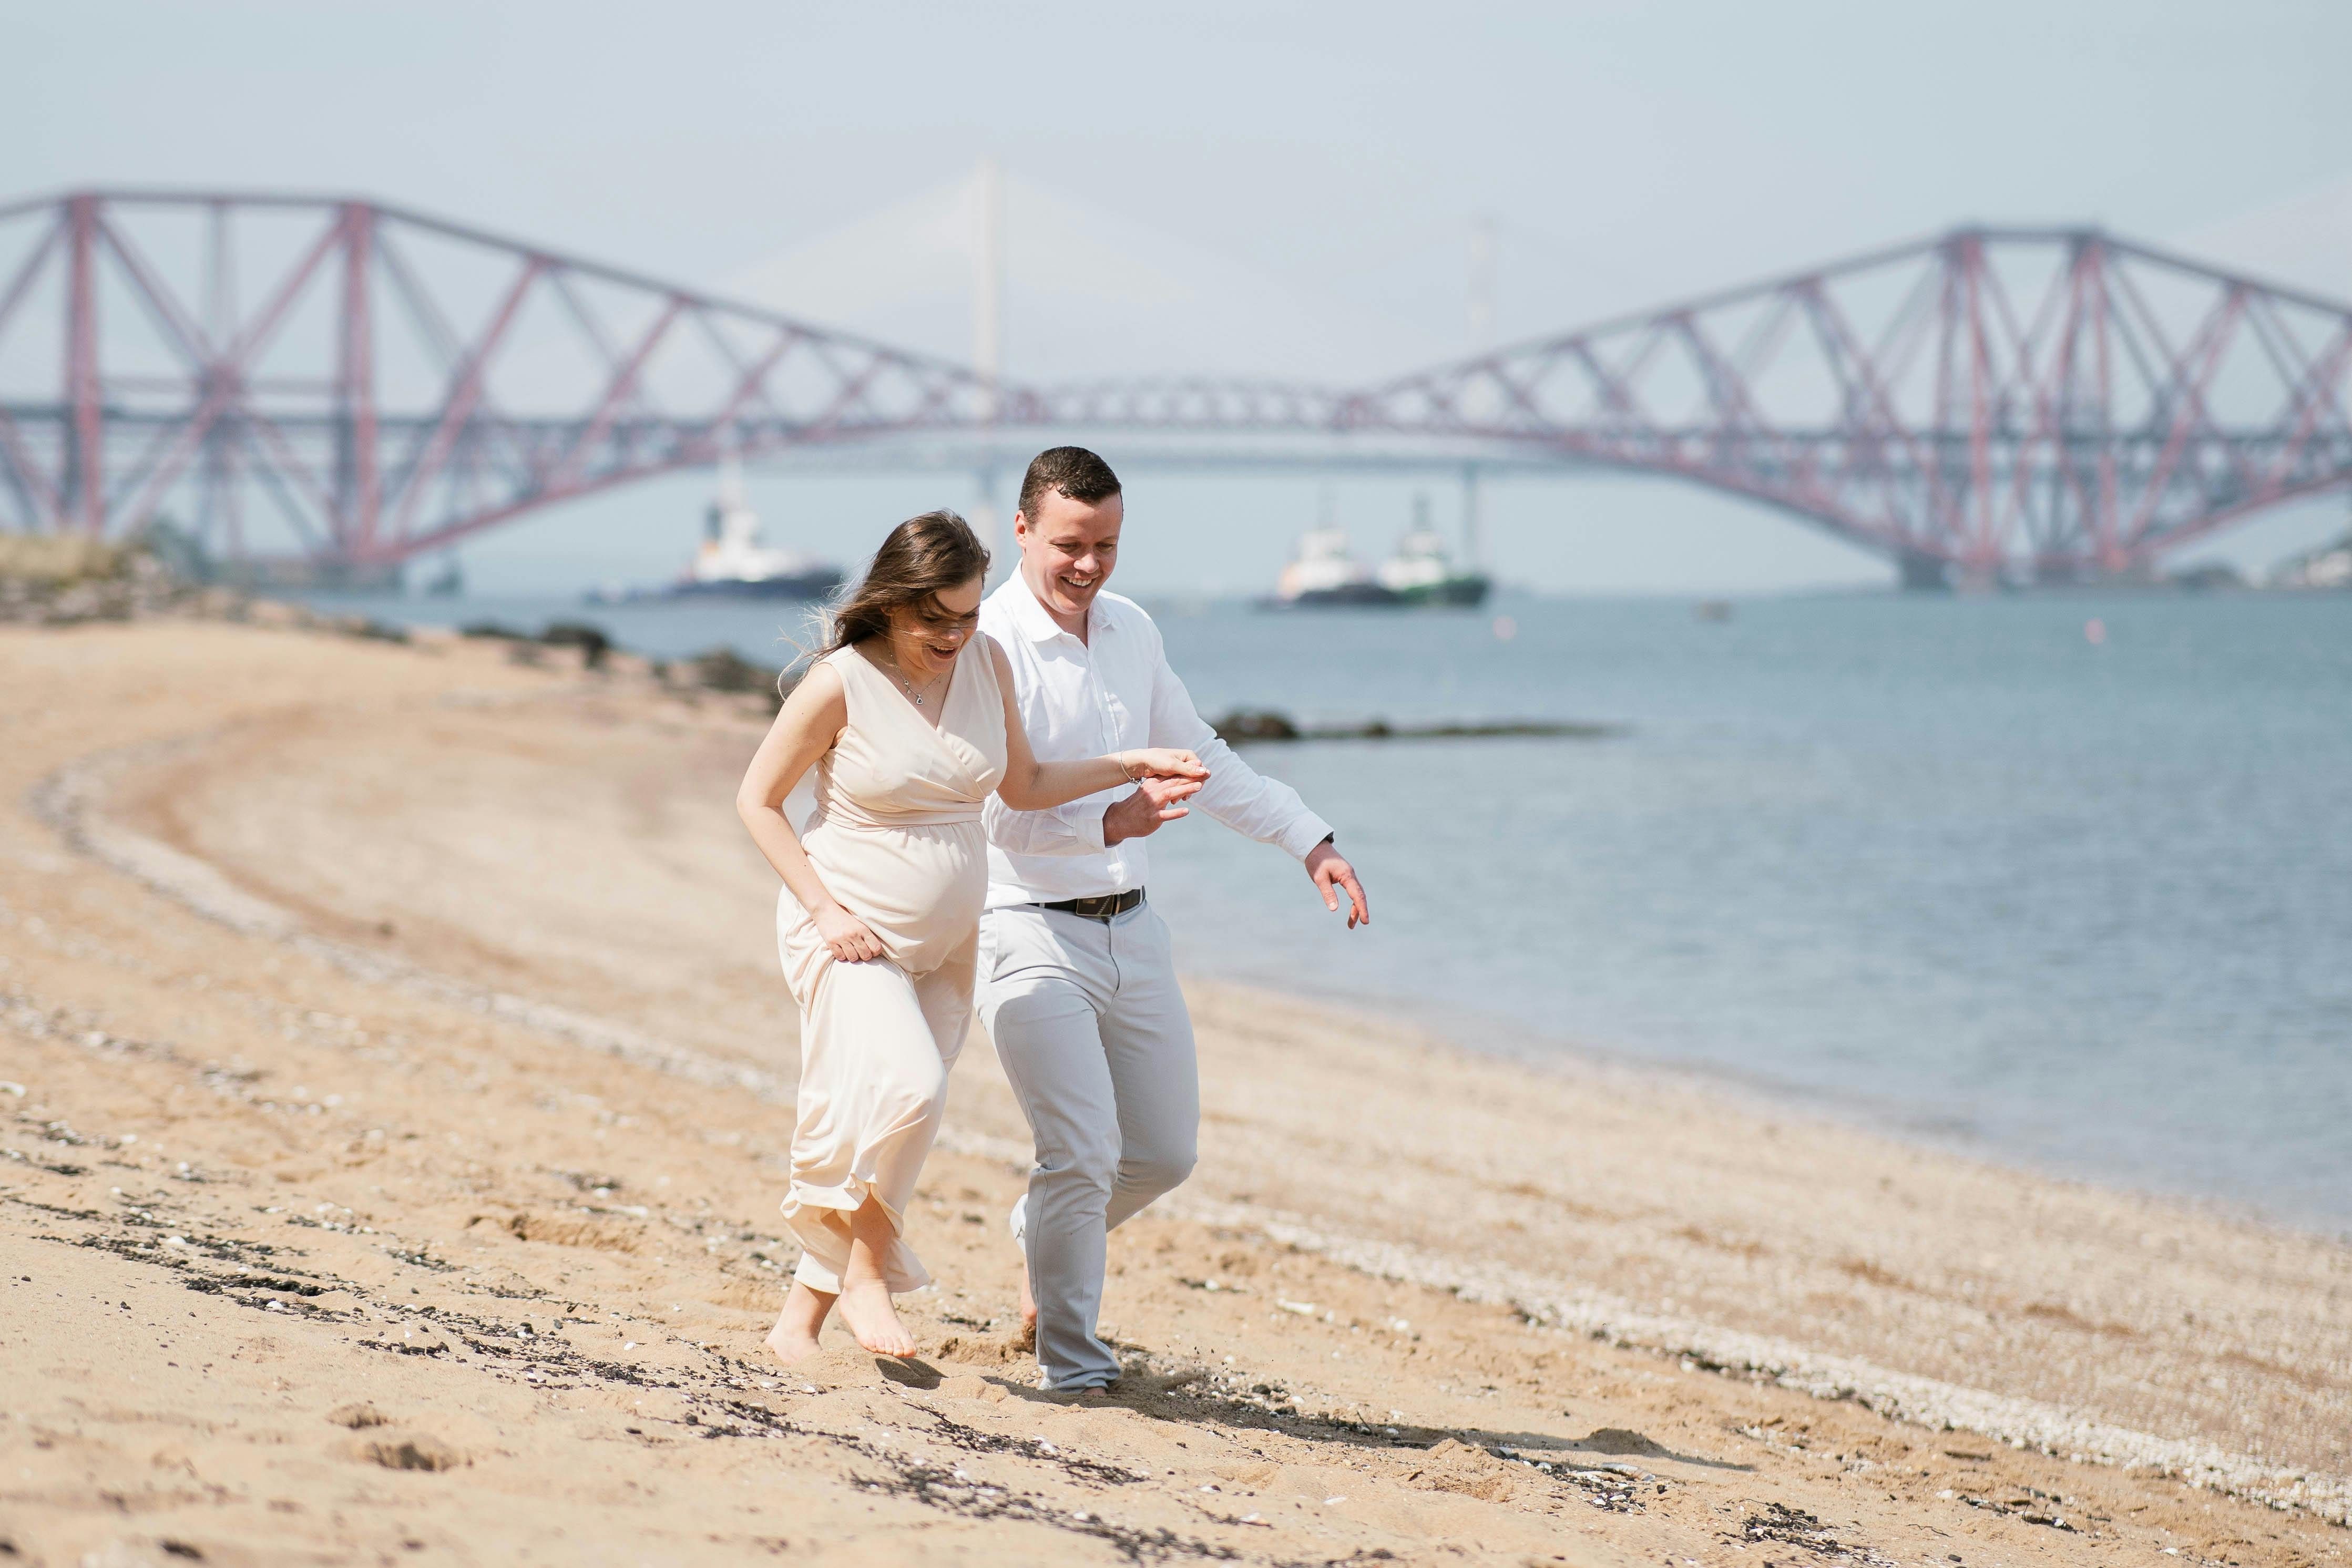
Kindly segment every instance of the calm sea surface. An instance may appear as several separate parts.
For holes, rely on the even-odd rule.
[[[1372,893],[1375,925],[1352,935],[1322,911],[1295,864],[1197,816],[1154,839],[1152,888],[1191,969],[1405,1011],[1473,1045],[1519,1052],[1580,1048],[1727,1073],[1878,1126],[2116,1184],[2221,1197],[2331,1230],[2352,1229],[2352,597],[1912,599],[1860,596],[1742,601],[1728,622],[1701,622],[1686,602],[1511,600],[1479,612],[1263,613],[1238,607],[1157,606],[1173,661],[1207,716],[1238,706],[1283,708],[1303,721],[1570,718],[1623,724],[1615,739],[1318,743],[1251,747],[1252,764],[1292,781],[1333,822]],[[775,664],[785,611],[765,606],[617,607],[480,599],[396,607],[421,621],[595,619],[627,646],[673,656],[723,643]]]

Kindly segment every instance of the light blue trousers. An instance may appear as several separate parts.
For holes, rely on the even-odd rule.
[[[1118,1377],[1121,1365],[1096,1333],[1105,1276],[1107,1232],[1187,1178],[1196,1156],[1199,1096],[1193,1034],[1173,971],[1168,930],[1148,903],[1107,922],[1028,905],[990,910],[981,925],[977,1006],[1033,1134],[1035,1154],[1027,1197],[1024,1244],[1038,1312],[1037,1355],[1047,1386],[1062,1389],[1100,1386]]]

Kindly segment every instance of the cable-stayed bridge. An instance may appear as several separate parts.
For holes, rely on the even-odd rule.
[[[231,555],[266,528],[331,570],[380,570],[554,505],[732,454],[987,465],[1067,438],[1169,461],[1305,466],[1375,463],[1462,469],[1601,467],[1668,476],[1751,499],[1899,563],[1906,583],[2078,580],[2148,571],[2164,553],[2284,502],[2352,483],[2352,308],[2085,228],[1970,227],[1355,387],[1203,377],[1037,386],[425,214],[355,198],[118,190],[80,192],[0,206],[0,524],[119,536],[165,515]]]

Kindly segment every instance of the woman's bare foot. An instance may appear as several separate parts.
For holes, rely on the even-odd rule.
[[[780,1322],[765,1340],[765,1345],[785,1366],[793,1366],[818,1353],[823,1347],[815,1337],[793,1331]]]
[[[918,1347],[915,1341],[898,1318],[887,1286],[879,1280],[846,1281],[836,1301],[841,1320],[864,1349],[877,1354],[898,1357],[911,1356]]]
[[[795,1281],[791,1289],[783,1310],[765,1343],[768,1349],[789,1367],[821,1350],[819,1336],[824,1319],[838,1299]]]

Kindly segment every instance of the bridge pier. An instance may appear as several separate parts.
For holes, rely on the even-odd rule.
[[[2038,588],[2065,587],[2097,582],[2105,575],[2097,571],[2087,563],[2071,557],[2042,555],[2035,558],[2032,563],[2032,585]]]
[[[1949,564],[1939,558],[1916,551],[1906,551],[1897,558],[1901,589],[1906,593],[1949,593],[1954,591]]]
[[[1012,572],[1016,551],[1009,515],[1001,515],[997,498],[998,471],[992,465],[975,470],[975,499],[970,522],[977,537],[989,549],[992,558],[991,588]]]
[[[399,597],[405,593],[405,571],[401,563],[377,560],[357,560],[336,555],[270,555],[247,556],[214,563],[212,580],[252,592],[319,591]]]
[[[1481,565],[1483,556],[1481,476],[1478,464],[1471,463],[1463,466],[1463,494],[1461,528],[1464,566],[1475,570]]]

